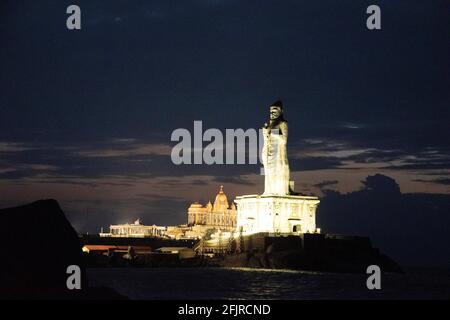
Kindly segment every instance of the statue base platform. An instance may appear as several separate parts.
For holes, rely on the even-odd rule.
[[[237,205],[237,232],[241,232],[245,235],[263,232],[274,233],[292,234],[309,233],[320,233],[320,229],[316,229],[316,208],[320,201],[317,197],[311,196],[285,195],[266,195],[246,195],[236,197],[235,202]]]

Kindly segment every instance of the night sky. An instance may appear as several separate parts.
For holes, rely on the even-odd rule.
[[[288,153],[292,177],[296,182],[296,189],[303,193],[323,196],[333,190],[342,195],[364,189],[366,176],[381,174],[394,179],[403,195],[450,195],[450,1],[248,1],[226,0],[156,1],[31,1],[1,1],[0,9],[0,206],[5,207],[47,198],[56,198],[76,229],[81,232],[98,232],[100,227],[142,219],[143,223],[164,225],[185,223],[190,202],[213,200],[222,183],[230,201],[237,195],[262,193],[264,177],[259,174],[261,165],[173,165],[170,159],[172,131],[179,127],[193,131],[193,120],[203,120],[203,128],[259,128],[268,118],[268,105],[281,98],[289,125]],[[72,4],[80,5],[82,13],[82,30],[70,31],[66,28],[66,8]],[[372,4],[380,5],[382,30],[369,31],[366,27],[366,8]],[[326,226],[330,219],[318,209],[318,221]],[[364,234],[366,230],[361,224],[353,229]],[[424,230],[407,224],[419,235]],[[382,238],[384,230],[378,230],[378,237]]]

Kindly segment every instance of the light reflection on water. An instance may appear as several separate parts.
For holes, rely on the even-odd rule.
[[[251,272],[261,272],[280,273],[313,273],[315,272],[304,271],[285,269],[268,269],[262,268],[256,269],[256,268],[236,267],[228,267],[226,268],[222,268],[220,269],[229,270],[233,270]]]
[[[431,272],[426,273],[396,274],[383,274],[382,279],[382,290],[371,291],[366,288],[366,282],[367,276],[363,274],[342,274],[302,271],[241,268],[157,268],[127,269],[104,268],[88,270],[89,283],[93,286],[108,286],[133,299],[283,299],[434,299],[450,299],[450,277],[448,272],[443,273]]]

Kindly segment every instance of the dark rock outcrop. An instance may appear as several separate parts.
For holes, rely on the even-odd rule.
[[[119,296],[105,289],[99,290],[89,289],[83,260],[81,246],[77,233],[66,218],[57,201],[53,200],[41,200],[27,205],[0,210],[0,220],[2,224],[2,229],[0,233],[0,242],[3,248],[0,266],[0,298],[7,299],[71,299],[96,298],[96,291],[111,298]],[[66,283],[68,277],[67,268],[71,265],[78,265],[81,270],[81,290],[68,290]]]

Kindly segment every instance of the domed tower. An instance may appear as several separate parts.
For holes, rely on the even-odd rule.
[[[196,202],[193,202],[188,209],[188,225],[190,225],[201,224],[204,212],[204,208],[203,207],[200,203]]]
[[[227,197],[223,190],[223,186],[220,186],[220,188],[219,192],[216,196],[213,206],[213,212],[225,212],[229,207],[229,205]]]
[[[197,202],[192,203],[188,209],[188,226],[194,226],[199,225],[206,228],[219,228],[223,230],[232,230],[235,228],[237,221],[237,212],[235,204],[233,202],[229,203],[226,194],[224,193],[223,186],[221,186],[219,191],[217,194],[213,203],[209,202],[204,206]]]

